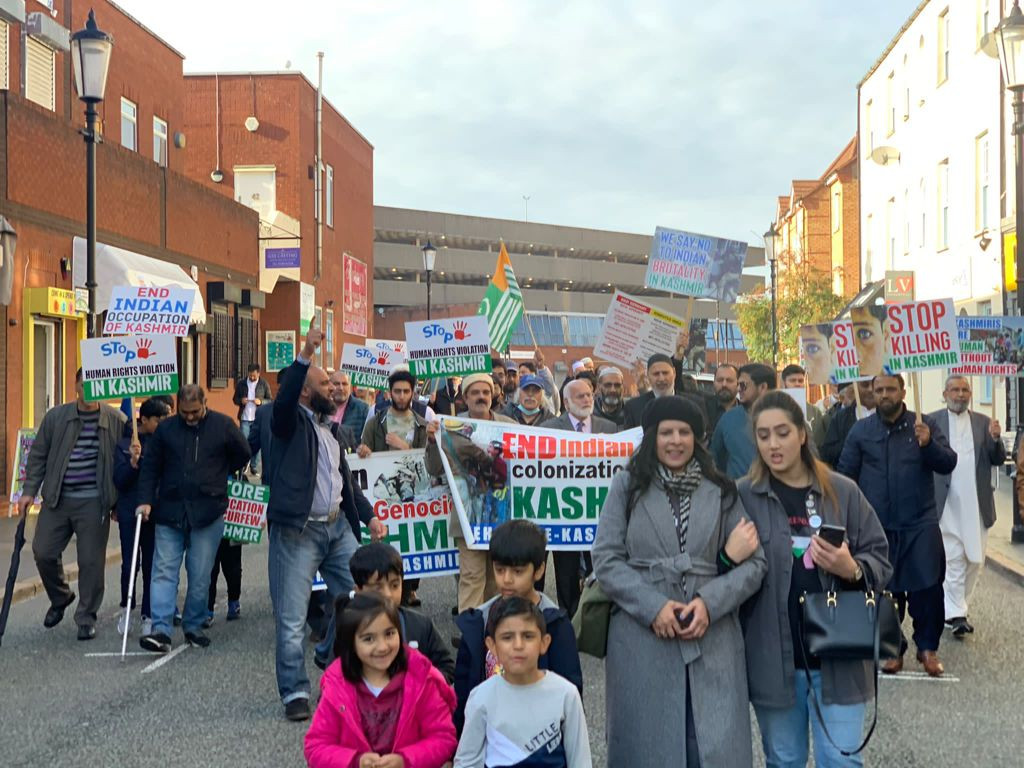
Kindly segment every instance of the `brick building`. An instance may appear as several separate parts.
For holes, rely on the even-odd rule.
[[[12,300],[0,313],[7,337],[0,347],[0,417],[4,422],[0,435],[0,474],[9,488],[17,429],[36,426],[48,407],[72,399],[74,374],[79,364],[78,339],[85,334],[84,312],[77,311],[74,288],[84,286],[85,184],[84,109],[74,90],[68,33],[83,27],[90,7],[95,9],[98,25],[115,38],[104,102],[99,105],[103,143],[97,147],[97,273],[102,291],[116,284],[174,283],[197,288],[204,307],[193,315],[200,320],[178,345],[180,380],[207,386],[212,407],[232,414],[230,377],[260,355],[252,328],[259,318],[258,216],[251,210],[185,177],[187,142],[184,130],[185,84],[181,54],[107,0],[33,4],[26,16],[24,3],[0,0],[0,54],[3,58],[0,97],[0,211],[17,233]],[[224,296],[238,300],[227,315],[204,311]],[[216,377],[214,371],[229,372],[229,377]]]
[[[185,172],[208,188],[258,210],[260,218],[259,288],[267,294],[263,314],[263,344],[278,342],[267,361],[271,372],[288,359],[310,319],[324,330],[323,365],[330,370],[337,366],[344,341],[362,343],[372,332],[373,283],[373,147],[325,98],[322,103],[321,194],[317,199],[315,171],[317,148],[317,88],[299,72],[190,74],[186,76],[185,127],[190,139]]]

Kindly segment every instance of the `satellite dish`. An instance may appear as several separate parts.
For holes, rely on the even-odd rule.
[[[989,32],[982,36],[980,43],[979,49],[991,58],[999,59],[998,46],[995,33]]]
[[[250,132],[255,132],[259,127],[259,123],[258,119],[254,116],[249,116],[245,121],[244,125],[246,129]]]
[[[898,162],[900,158],[900,154],[898,150],[893,147],[885,146],[880,146],[871,151],[871,159],[876,163],[880,165],[885,166],[892,162]]]

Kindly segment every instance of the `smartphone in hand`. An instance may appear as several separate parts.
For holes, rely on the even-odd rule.
[[[823,539],[834,547],[840,547],[845,539],[845,527],[826,524],[819,529],[818,534]]]
[[[692,623],[694,612],[692,611],[686,615],[681,609],[676,614],[677,621],[682,629],[686,629]]]

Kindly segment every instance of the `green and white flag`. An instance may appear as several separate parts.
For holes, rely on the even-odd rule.
[[[502,243],[493,276],[478,311],[478,315],[487,316],[491,347],[497,350],[503,350],[507,347],[514,327],[524,313],[524,304],[522,294],[514,274],[509,256],[504,243]]]

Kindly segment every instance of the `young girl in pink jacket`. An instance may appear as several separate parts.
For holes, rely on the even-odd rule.
[[[391,603],[372,593],[360,593],[350,600],[338,600],[335,660],[327,669],[321,681],[322,695],[305,740],[304,753],[310,768],[440,768],[451,760],[458,744],[452,717],[456,702],[453,690],[425,656],[403,644],[397,610]]]

